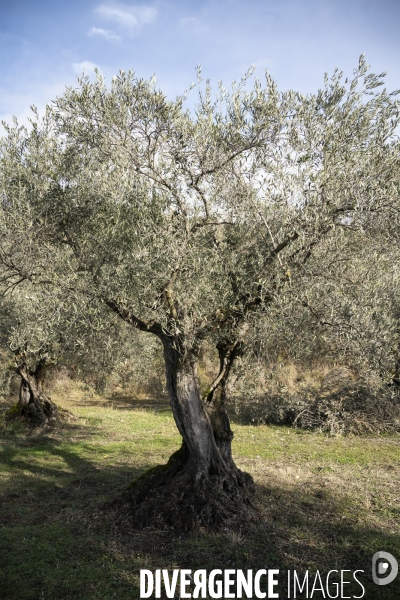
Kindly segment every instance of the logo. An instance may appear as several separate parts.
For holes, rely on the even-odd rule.
[[[380,551],[375,553],[372,559],[372,575],[374,583],[378,585],[386,585],[392,582],[396,577],[398,573],[398,564],[395,558],[389,552]]]

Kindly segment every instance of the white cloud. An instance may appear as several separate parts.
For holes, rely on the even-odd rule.
[[[181,19],[180,19],[179,23],[183,26],[191,25],[193,24],[197,24],[199,21],[200,20],[194,17],[185,17]]]
[[[266,58],[264,57],[257,60],[253,63],[256,68],[257,75],[260,77],[261,74],[267,70],[271,70],[276,67],[276,61],[270,58]],[[248,65],[246,68],[243,64],[243,70],[248,69]]]
[[[112,21],[125,28],[132,33],[139,30],[142,26],[151,22],[157,17],[157,11],[154,7],[146,6],[130,6],[123,4],[107,4],[100,4],[95,10],[96,13],[105,20]]]
[[[73,63],[72,66],[73,71],[78,75],[82,75],[83,71],[86,71],[88,73],[94,73],[95,68],[100,68],[96,64],[90,61],[83,61],[79,63]]]
[[[191,32],[204,33],[209,32],[209,28],[201,19],[193,17],[184,17],[179,20],[179,25],[186,29],[190,29]]]
[[[28,119],[34,116],[29,106],[34,104],[37,108],[40,116],[44,116],[46,105],[48,104],[58,96],[62,95],[65,89],[66,81],[60,81],[51,83],[51,84],[38,82],[35,78],[26,77],[24,80],[24,88],[19,91],[10,92],[10,90],[0,86],[0,96],[2,100],[2,113],[0,110],[0,135],[4,134],[1,124],[2,119],[7,123],[11,124],[13,115],[17,117],[19,125],[23,125],[30,129],[31,125]]]
[[[101,28],[95,27],[93,26],[86,35],[91,36],[97,36],[97,35],[101,36],[110,41],[120,41],[121,37],[115,34],[113,31]]]

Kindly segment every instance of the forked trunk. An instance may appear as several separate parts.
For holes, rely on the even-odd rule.
[[[233,462],[230,447],[233,435],[230,429],[228,417],[225,410],[214,410],[211,418],[201,396],[197,370],[197,357],[194,352],[183,355],[174,346],[174,340],[168,338],[163,340],[168,390],[174,418],[183,440],[182,448],[173,455],[167,465],[155,468],[134,482],[127,494],[135,503],[134,517],[138,525],[143,526],[157,524],[171,526],[180,531],[187,531],[196,527],[217,528],[223,523],[230,522],[240,523],[249,519],[253,520],[256,515],[250,500],[254,486],[251,476],[240,471]]]

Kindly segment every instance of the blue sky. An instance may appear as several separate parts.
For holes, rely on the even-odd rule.
[[[84,0],[0,0],[0,119],[10,120],[14,113],[21,122],[26,122],[30,105],[35,104],[40,110],[68,85],[74,85],[85,64],[90,74],[95,64],[109,80],[120,69],[133,69],[139,76],[147,78],[155,73],[160,86],[171,98],[187,89],[195,78],[195,66],[201,63],[204,78],[210,78],[215,86],[220,78],[227,87],[233,79],[239,79],[251,64],[256,64],[256,74],[262,79],[265,67],[271,72],[281,89],[295,88],[305,93],[316,91],[322,83],[324,71],[332,72],[336,66],[349,75],[358,62],[359,55],[364,52],[374,72],[388,71],[387,86],[390,90],[400,88],[400,0],[163,0],[151,2],[120,2]]]

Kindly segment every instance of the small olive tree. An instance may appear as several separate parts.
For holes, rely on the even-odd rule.
[[[78,370],[81,381],[94,382],[99,388],[103,385],[116,367],[122,370],[124,362],[135,352],[137,333],[127,330],[127,326],[115,316],[105,318],[100,305],[91,299],[66,292],[61,288],[33,285],[28,281],[24,281],[17,289],[8,290],[3,286],[3,295],[0,301],[0,344],[5,362],[6,369],[15,372],[20,378],[19,402],[6,413],[6,419],[21,418],[33,425],[55,424],[64,418],[71,419],[71,413],[61,409],[49,398],[44,386],[46,375],[49,369],[62,366],[68,366]]]
[[[62,344],[60,327],[55,328],[54,315],[58,310],[48,306],[44,314],[37,309],[38,299],[37,294],[29,293],[26,285],[22,286],[16,299],[11,296],[2,298],[0,304],[0,335],[1,345],[6,357],[8,369],[14,371],[20,378],[19,402],[5,414],[7,419],[18,418],[23,418],[36,425],[40,425],[57,422],[58,418],[64,414],[46,395],[44,389],[44,382],[47,370],[57,363]],[[44,307],[41,301],[40,308]]]
[[[184,96],[169,102],[153,81],[138,80],[131,72],[114,77],[109,88],[99,74],[94,82],[83,76],[77,89],[70,88],[48,108],[44,121],[34,120],[32,133],[9,127],[2,149],[3,239],[2,259],[15,275],[94,297],[131,326],[160,339],[163,344],[168,391],[175,421],[184,441],[181,449],[164,467],[140,479],[131,490],[141,524],[159,520],[186,529],[200,523],[210,527],[226,519],[250,517],[251,478],[236,468],[231,453],[232,436],[225,406],[233,362],[244,350],[249,318],[267,313],[277,300],[290,293],[294,281],[307,282],[308,265],[321,243],[340,231],[365,227],[371,214],[383,224],[398,220],[399,172],[399,145],[393,136],[399,121],[397,104],[386,91],[376,92],[383,76],[370,75],[363,56],[350,82],[337,70],[317,94],[305,97],[292,91],[280,93],[268,73],[264,84],[257,80],[248,92],[250,73],[229,92],[221,85],[215,97],[208,82],[201,88],[195,113],[184,110]],[[197,373],[198,355],[205,340],[213,341],[219,352],[219,373],[202,398]],[[10,223],[16,223],[22,248],[29,248],[33,261],[28,262],[14,246]]]

